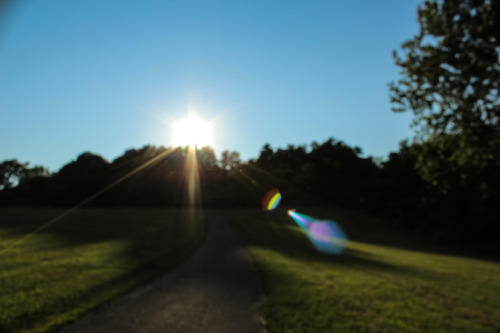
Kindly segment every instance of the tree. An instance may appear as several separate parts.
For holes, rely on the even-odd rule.
[[[266,143],[261,150],[258,158],[257,161],[258,164],[265,165],[269,163],[273,160],[274,156],[274,152],[269,143]]]
[[[240,155],[239,153],[235,151],[231,152],[228,150],[224,150],[221,154],[221,159],[220,163],[222,168],[226,170],[230,169],[241,164]]]
[[[7,160],[0,163],[0,190],[7,189],[11,188],[17,185],[21,181],[25,174],[27,167],[28,163],[21,164],[16,159],[12,160]]]
[[[490,126],[498,126],[500,119],[500,105],[499,101],[500,79],[499,49],[500,45],[500,2],[487,0],[445,1],[427,0],[418,10],[418,21],[420,25],[420,33],[401,45],[405,55],[400,57],[394,52],[396,63],[402,70],[402,79],[390,85],[392,102],[396,104],[394,111],[412,110],[416,116],[415,121],[430,133],[443,133],[480,135],[484,133],[484,128]]]
[[[496,242],[493,236],[500,232],[500,226],[497,222],[497,203],[500,198],[500,0],[426,0],[418,9],[419,34],[402,44],[402,55],[394,54],[395,62],[401,69],[401,79],[390,84],[391,101],[395,112],[411,111],[414,115],[414,125],[417,129],[417,136],[409,148],[414,158],[416,172],[426,183],[426,191],[419,204],[426,210],[426,220],[434,235],[461,243],[467,239],[473,238],[479,243],[486,244]]]
[[[203,169],[212,169],[216,167],[217,165],[217,159],[215,154],[212,148],[208,146],[204,146],[199,149],[196,149],[196,156],[199,167]]]
[[[50,175],[50,170],[42,166],[34,166],[36,167],[26,169],[23,181],[30,180],[37,178],[42,178],[49,177]]]
[[[394,105],[393,110],[397,112],[411,110],[414,114],[414,124],[418,130],[415,153],[418,157],[417,166],[420,175],[430,183],[438,186],[446,191],[458,184],[472,184],[481,195],[486,197],[491,196],[497,187],[487,185],[490,171],[500,168],[500,2],[488,0],[426,0],[418,9],[418,21],[420,25],[420,32],[402,45],[403,53],[401,57],[394,51],[395,62],[401,69],[401,79],[396,83],[390,83],[391,101]]]
[[[35,179],[40,178],[48,177],[50,174],[48,170],[44,167],[40,166],[36,166],[32,168],[28,167],[29,163],[19,163],[16,158],[12,160],[6,160],[0,163],[0,190],[7,189],[20,185],[24,183]]]

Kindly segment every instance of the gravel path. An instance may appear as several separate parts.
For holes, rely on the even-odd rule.
[[[201,248],[187,261],[176,269],[153,282],[115,300],[71,325],[64,328],[60,333],[81,332],[117,332],[121,333],[136,332],[208,332],[227,333],[234,332],[243,333],[264,332],[263,325],[257,316],[255,307],[262,298],[259,284],[247,251],[231,230],[228,224],[219,217],[215,216],[210,219],[207,237]]]

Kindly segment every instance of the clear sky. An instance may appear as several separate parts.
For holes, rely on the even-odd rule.
[[[190,110],[196,110],[199,117],[212,122],[216,152],[226,149],[239,151],[244,159],[256,158],[265,142],[274,148],[321,142],[331,137],[362,148],[365,156],[386,157],[390,151],[396,151],[401,140],[412,137],[411,114],[396,114],[391,111],[387,83],[398,79],[398,71],[390,53],[419,31],[416,16],[417,0],[304,1],[170,1],[26,0],[3,6],[0,18],[0,160],[16,158],[22,162],[44,165],[55,171],[85,151],[91,151],[111,160],[130,148],[140,148],[146,144],[170,146],[172,139],[170,124],[187,116]]]

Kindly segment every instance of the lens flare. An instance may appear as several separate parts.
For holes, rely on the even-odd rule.
[[[317,251],[325,254],[334,255],[340,255],[347,245],[348,241],[347,237],[343,230],[336,222],[330,221],[322,221],[306,215],[298,213],[294,210],[289,210],[288,214],[298,225],[301,229],[305,231],[309,239]]]
[[[300,228],[307,232],[311,223],[311,221],[316,220],[312,217],[308,216],[307,215],[298,213],[294,210],[290,209],[289,211],[288,209],[288,215],[293,218],[295,222],[299,225]]]
[[[262,202],[262,206],[263,210],[273,210],[277,208],[282,199],[281,194],[277,188],[270,190],[265,196]]]
[[[313,239],[313,244],[318,251],[322,253],[340,255],[347,245],[347,238],[344,232],[336,222],[330,221],[318,221],[312,223],[309,230],[310,239]]]
[[[147,167],[155,163],[169,155],[173,153],[174,149],[171,148],[166,150],[142,164],[136,168],[102,189],[78,203],[74,206],[65,211],[51,220],[45,223],[31,232],[22,237],[16,241],[0,250],[0,254],[2,254],[17,246],[36,234],[37,234],[60,220],[101,195],[135,174]]]

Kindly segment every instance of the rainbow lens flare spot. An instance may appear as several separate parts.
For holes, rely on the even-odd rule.
[[[302,214],[296,212],[295,209],[291,209],[289,210],[288,211],[288,215],[293,218],[293,219],[298,225],[301,229],[307,232],[312,221],[315,220],[314,218],[306,215]]]
[[[312,222],[309,228],[309,237],[315,248],[321,253],[338,255],[341,254],[347,245],[347,239],[345,234],[338,224],[332,221],[316,221]]]
[[[307,235],[312,244],[316,250],[322,253],[332,255],[340,255],[346,247],[348,242],[347,237],[340,226],[336,222],[330,221],[321,221],[314,218],[313,217],[298,213],[294,210],[289,210],[288,214]]]
[[[262,206],[263,210],[272,210],[276,209],[281,201],[282,197],[281,194],[278,189],[272,189],[266,194],[262,202]]]

